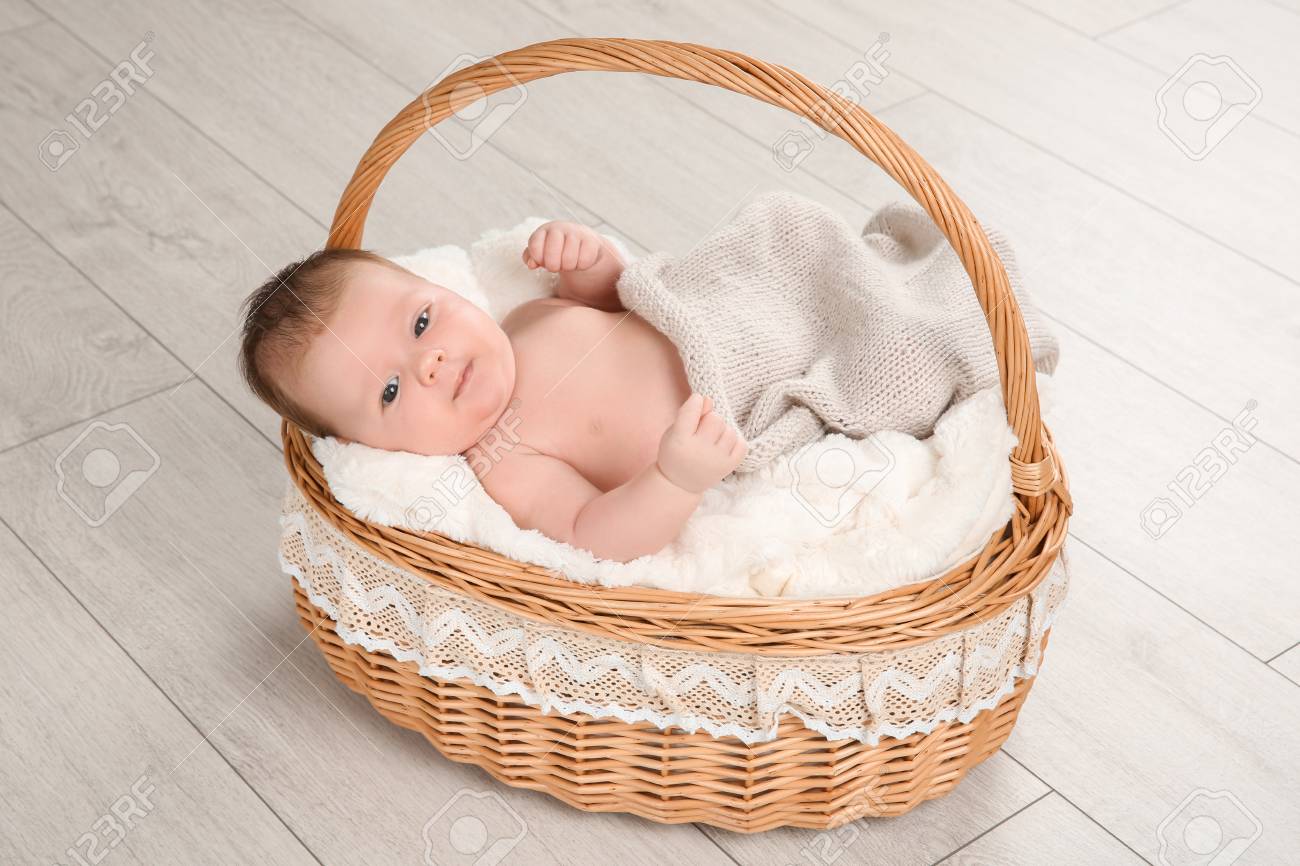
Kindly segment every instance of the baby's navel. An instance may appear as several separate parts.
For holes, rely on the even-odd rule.
[[[594,418],[589,421],[588,428],[591,435],[598,436],[603,433],[603,426],[599,418]]]

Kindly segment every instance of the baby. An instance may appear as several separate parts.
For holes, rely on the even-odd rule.
[[[555,296],[529,301],[512,310],[500,325],[475,304],[372,253],[354,250],[321,251],[285,268],[252,294],[246,303],[240,367],[256,396],[307,432],[385,449],[431,455],[464,454],[486,491],[520,525],[618,562],[657,552],[674,539],[707,490],[737,467],[749,447],[738,431],[713,409],[711,398],[691,391],[680,355],[671,341],[635,313],[623,308],[615,287],[625,265],[612,245],[593,229],[576,223],[552,221],[534,231],[521,254],[526,265],[558,274]]]

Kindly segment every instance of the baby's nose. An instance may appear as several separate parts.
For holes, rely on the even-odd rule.
[[[439,370],[446,358],[446,353],[440,349],[434,349],[425,353],[420,360],[418,373],[421,383],[431,384],[435,381]]]

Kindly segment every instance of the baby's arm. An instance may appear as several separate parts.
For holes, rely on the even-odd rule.
[[[615,287],[625,265],[612,243],[589,227],[578,223],[553,221],[544,224],[532,233],[522,255],[525,264],[531,269],[539,267],[559,274],[556,292],[557,297],[577,300],[588,306],[610,311],[623,310]]]
[[[623,485],[603,493],[563,460],[546,455],[528,454],[505,460],[484,477],[485,487],[522,529],[535,529],[552,538],[592,552],[597,557],[623,562],[657,552],[673,540],[697,505],[701,496],[676,487],[652,464]]]
[[[603,493],[563,460],[540,454],[512,454],[483,476],[484,489],[511,515],[517,525],[591,551],[595,556],[624,562],[659,551],[674,540],[699,503],[703,492],[736,467],[748,449],[740,435],[711,409],[711,401],[695,393],[680,408],[676,419],[661,440],[658,459],[624,484]]]

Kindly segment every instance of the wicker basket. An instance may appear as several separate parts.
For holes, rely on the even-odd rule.
[[[793,111],[845,140],[882,167],[930,213],[963,262],[987,319],[999,365],[1008,420],[1020,439],[1011,456],[1016,512],[976,556],[934,579],[868,597],[780,600],[728,598],[641,588],[609,588],[578,584],[545,569],[432,534],[375,526],[357,518],[333,498],[304,432],[284,423],[285,461],[296,491],[345,547],[373,556],[434,588],[553,630],[622,642],[624,646],[795,661],[897,653],[969,633],[1033,594],[1060,555],[1071,506],[1065,473],[1040,415],[1028,337],[1002,265],[974,217],[928,164],[867,112],[792,71],[736,53],[689,44],[612,38],[555,40],[512,51],[451,74],[406,106],[374,139],[342,196],[330,233],[329,247],[359,247],[372,198],[390,167],[423,132],[469,101],[543,77],[576,70],[642,72],[717,85]],[[421,732],[449,759],[478,765],[506,784],[541,790],[583,810],[630,812],[661,822],[702,822],[746,833],[784,826],[828,828],[864,815],[897,815],[947,792],[1005,741],[1034,679],[1030,670],[974,717],[871,743],[851,738],[829,739],[792,715],[782,715],[773,735],[762,742],[579,712],[548,713],[517,695],[504,695],[467,680],[423,675],[419,667],[349,636],[303,589],[300,575],[294,586],[299,616],[340,680],[398,725]],[[1046,643],[1046,628],[1031,650],[1036,657]]]

